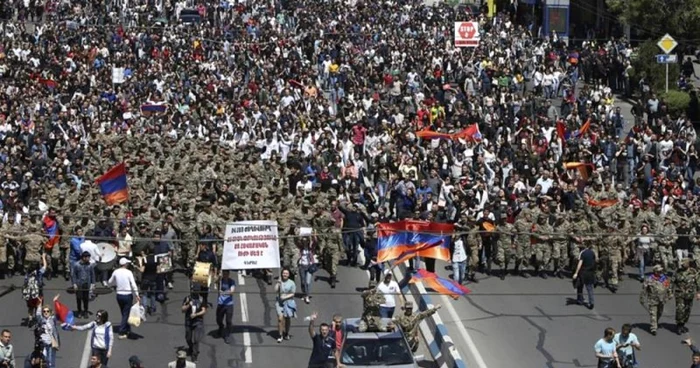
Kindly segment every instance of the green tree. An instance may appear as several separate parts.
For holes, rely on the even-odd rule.
[[[637,33],[657,40],[666,33],[678,40],[696,39],[700,28],[700,0],[606,0],[608,7],[612,13],[617,15],[622,23],[628,25]]]
[[[663,53],[656,44],[657,41],[650,40],[640,45],[632,60],[633,73],[631,73],[632,83],[637,83],[644,77],[654,92],[660,93],[665,91],[665,85],[666,65],[656,63],[656,55]],[[677,89],[677,81],[679,77],[680,69],[678,64],[669,64],[669,90]]]

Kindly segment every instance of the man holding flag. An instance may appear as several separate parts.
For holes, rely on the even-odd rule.
[[[57,217],[56,208],[52,206],[44,216],[42,220],[43,229],[48,238],[44,246],[45,253],[50,258],[49,265],[50,270],[47,274],[49,278],[56,276],[56,272],[58,267],[58,259],[53,257],[53,251],[55,247],[59,243],[61,230]]]

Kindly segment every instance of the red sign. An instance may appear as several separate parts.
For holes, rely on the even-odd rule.
[[[455,47],[474,47],[478,46],[480,37],[479,32],[479,26],[478,22],[455,22]]]

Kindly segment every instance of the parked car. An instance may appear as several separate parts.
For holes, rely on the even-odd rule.
[[[350,318],[345,320],[346,332],[346,336],[341,349],[341,363],[346,366],[360,368],[364,367],[419,368],[418,362],[425,358],[422,356],[414,356],[412,353],[404,334],[399,328],[390,332],[359,332],[360,318]],[[392,320],[388,318],[383,318],[380,323],[385,326]]]

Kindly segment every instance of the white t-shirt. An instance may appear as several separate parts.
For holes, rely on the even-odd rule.
[[[379,305],[382,307],[392,308],[396,306],[395,296],[400,292],[399,286],[397,282],[393,280],[391,280],[388,285],[384,281],[377,285],[377,289],[383,294],[385,299],[385,303]]]
[[[94,242],[90,241],[86,241],[81,244],[81,252],[86,252],[90,253],[91,257],[90,258],[90,263],[93,264],[97,262],[100,262],[102,255],[101,249]]]

